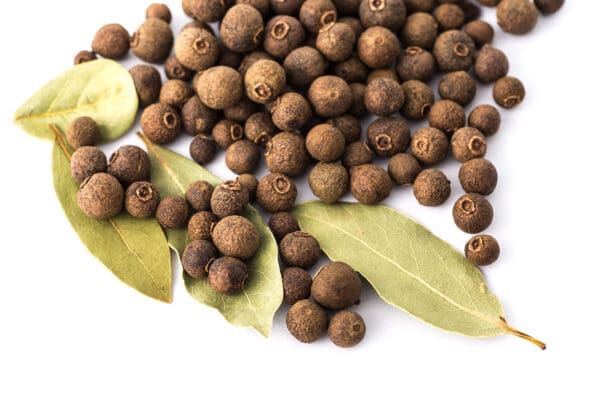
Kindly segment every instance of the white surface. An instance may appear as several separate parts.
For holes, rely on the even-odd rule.
[[[598,282],[600,278],[598,254],[598,93],[597,57],[597,20],[600,2],[570,0],[558,15],[541,19],[533,35],[515,38],[498,32],[494,43],[509,55],[512,73],[526,82],[527,100],[517,109],[504,113],[501,133],[490,139],[488,157],[496,164],[500,175],[499,187],[491,197],[497,216],[489,232],[497,236],[504,250],[500,262],[484,270],[490,288],[501,298],[510,323],[548,343],[545,353],[512,335],[479,341],[435,330],[381,301],[367,288],[358,310],[367,322],[367,337],[358,347],[348,350],[337,349],[326,337],[312,345],[300,345],[285,330],[285,311],[277,312],[271,337],[267,341],[252,330],[232,328],[216,311],[196,303],[188,296],[175,266],[174,302],[170,306],[147,298],[121,283],[84,248],[66,220],[54,195],[50,167],[50,143],[30,137],[11,124],[13,111],[45,82],[69,67],[76,51],[87,48],[98,26],[118,21],[132,31],[142,22],[147,1],[72,2],[55,0],[5,3],[1,28],[3,84],[0,117],[3,142],[0,148],[0,201],[2,237],[0,259],[0,399],[58,398],[248,398],[439,398],[454,399],[561,398],[597,398],[600,394],[593,373],[598,361]],[[408,188],[396,188],[387,203],[412,216],[460,249],[469,237],[452,224],[451,205],[461,192],[457,177],[458,163],[448,162],[442,167],[452,181],[453,197],[442,207],[431,209],[418,206]],[[208,168],[222,177],[233,176],[223,165],[223,155]],[[177,30],[185,22],[178,1],[170,1]],[[131,133],[118,142],[104,147],[108,153],[122,143],[139,143]],[[476,103],[492,102],[490,87],[480,89]],[[188,137],[184,136],[172,147],[187,155]],[[301,200],[310,198],[303,183]],[[488,9],[484,17],[491,22],[494,14]]]

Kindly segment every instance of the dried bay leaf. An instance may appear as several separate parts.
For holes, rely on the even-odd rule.
[[[524,338],[545,349],[544,344],[529,336],[510,327],[506,322],[501,304],[495,296],[488,291],[480,271],[468,263],[464,257],[447,243],[438,238],[425,228],[411,219],[388,207],[345,203],[333,205],[327,205],[321,202],[310,202],[297,206],[293,211],[302,229],[308,232],[318,240],[323,250],[332,260],[346,262],[366,278],[384,300],[429,324],[447,331],[474,337],[486,337],[511,334]]]
[[[52,159],[54,187],[60,203],[71,225],[89,251],[123,282],[144,294],[161,301],[170,303],[172,299],[171,270],[171,262],[168,244],[160,226],[154,218],[144,219],[137,219],[124,212],[115,218],[108,220],[95,220],[88,217],[80,210],[77,204],[78,183],[71,177],[70,169],[69,152],[60,136],[55,136]]]
[[[54,136],[48,128],[49,124],[55,124],[63,133],[70,121],[81,116],[90,116],[100,125],[102,141],[114,140],[124,134],[131,126],[135,119],[138,107],[138,98],[133,81],[128,71],[115,61],[104,59],[100,59],[75,66],[49,82],[40,89],[15,112],[14,123],[33,136],[53,140]]]
[[[240,295],[228,296],[215,292],[208,283],[207,279],[195,279],[184,273],[184,281],[187,291],[195,300],[218,310],[227,321],[237,326],[253,328],[264,336],[269,336],[274,314],[282,302],[283,292],[278,260],[278,251],[277,244],[271,232],[256,209],[248,205],[245,216],[253,222],[259,231],[260,239],[260,247],[258,253],[248,262],[249,276],[246,286]],[[169,150],[154,144],[141,135],[138,136],[146,143],[152,166],[152,181],[158,187],[162,197],[174,195],[183,196],[188,185],[196,180],[204,180],[214,185],[220,184],[221,180],[191,160]],[[167,230],[167,239],[171,247],[181,256],[187,242],[187,229]]]

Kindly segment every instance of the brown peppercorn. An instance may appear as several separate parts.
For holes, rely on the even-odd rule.
[[[530,0],[502,0],[498,5],[496,9],[496,13],[498,24],[503,31],[513,34],[526,34],[533,30],[537,24],[539,13],[534,3]]]
[[[484,196],[474,193],[468,193],[459,198],[453,206],[453,217],[456,225],[464,232],[474,234],[479,233],[488,228],[491,224],[493,220],[493,209],[490,203]]]
[[[448,154],[449,142],[445,134],[438,129],[431,127],[425,127],[416,132],[412,139],[411,146],[411,151],[415,158],[426,165],[431,165],[439,163],[445,160]]]
[[[137,146],[131,145],[126,145],[119,148],[110,156],[108,165],[107,172],[115,177],[125,185],[129,185],[135,182],[149,180],[150,176],[150,160],[147,153],[142,149]]]
[[[311,287],[311,292],[316,302],[327,309],[334,310],[340,310],[351,306],[359,301],[361,293],[361,282],[358,273],[351,268],[348,264],[341,262],[333,262],[326,265],[319,270],[313,279],[313,283]]]
[[[222,18],[227,10],[231,5],[233,1],[225,0],[182,0],[182,7],[186,15],[191,17],[200,22],[216,22]]]
[[[157,188],[149,182],[143,181],[132,183],[125,192],[125,209],[130,215],[136,218],[148,218],[154,216],[155,213],[161,198],[160,194]]]
[[[228,168],[236,174],[251,173],[257,168],[260,161],[261,155],[258,145],[247,140],[239,140],[231,144],[226,151],[225,162]]]
[[[210,211],[200,211],[192,215],[188,223],[188,239],[191,241],[201,240],[205,240],[209,241],[212,240],[212,229],[214,225],[218,222],[218,217]]]
[[[312,116],[312,110],[307,100],[301,95],[295,92],[290,92],[284,94],[276,99],[270,109],[270,113],[272,114],[272,121],[276,127],[283,131],[295,131],[300,129],[309,121]]]
[[[494,35],[494,31],[492,26],[488,23],[482,20],[477,20],[469,22],[465,25],[463,29],[465,33],[471,37],[475,44],[477,48],[480,48],[486,44],[490,44],[492,42]]]
[[[102,56],[103,57],[118,60],[126,56],[130,47],[129,38],[129,34],[125,28],[122,25],[113,23],[105,25],[99,29],[95,35],[91,45],[92,51]]]
[[[233,215],[242,215],[249,202],[249,194],[247,189],[238,182],[234,181],[227,181],[217,186],[216,186],[212,194],[210,203],[212,212],[219,218],[222,218]]]
[[[435,18],[430,13],[418,12],[408,16],[405,24],[401,33],[402,44],[408,47],[415,46],[424,49],[431,49],[438,34],[438,24]]]
[[[246,4],[253,7],[258,10],[263,18],[267,17],[270,13],[270,1],[268,0],[236,0],[235,3],[238,4]]]
[[[367,130],[367,137],[369,145],[374,153],[381,157],[389,157],[395,154],[406,151],[410,143],[410,129],[406,123],[402,119],[394,117],[383,117],[375,120],[370,124]]]
[[[486,266],[492,264],[499,258],[500,252],[500,247],[495,238],[489,235],[477,235],[470,239],[465,246],[465,256],[470,263],[476,266]]]
[[[337,20],[337,13],[336,8],[333,2],[329,0],[306,0],[302,5],[299,12],[299,16],[300,20],[304,26],[310,33],[317,34],[322,27]]]
[[[319,162],[312,170],[309,175],[308,180],[309,186],[314,195],[324,202],[331,204],[336,202],[347,192],[349,183],[349,176],[347,170],[343,166],[336,163],[329,163]]]
[[[504,108],[509,109],[514,108],[522,102],[525,96],[525,89],[522,83],[518,78],[512,77],[504,77],[495,82],[493,89],[493,97],[497,104]]]
[[[285,58],[283,65],[289,83],[299,88],[307,87],[313,80],[322,75],[324,75],[327,68],[327,63],[319,51],[312,47],[304,46],[292,50]]]
[[[140,64],[135,66],[129,71],[134,83],[138,97],[141,106],[147,106],[154,103],[158,100],[161,87],[161,77],[159,72],[153,66]]]
[[[463,163],[474,158],[484,157],[487,150],[487,142],[485,136],[480,131],[475,128],[469,127],[459,128],[452,136],[451,141],[452,152],[456,160]]]
[[[210,242],[206,240],[195,240],[189,242],[185,248],[181,260],[184,271],[190,276],[196,279],[204,278],[208,276],[208,268],[211,263],[219,257],[218,252],[214,245]]]
[[[316,43],[316,47],[323,55],[327,59],[332,62],[340,62],[349,58],[354,48],[356,42],[356,38],[353,30],[349,25],[333,22],[322,27],[317,36]]]
[[[219,113],[215,110],[209,108],[201,102],[198,96],[192,96],[184,105],[181,110],[181,117],[185,131],[189,136],[195,136],[202,133],[211,132],[219,119]]]
[[[352,95],[352,99],[351,106],[349,111],[352,115],[356,117],[360,117],[364,116],[367,112],[364,103],[364,94],[366,90],[366,85],[359,83],[353,83],[349,85],[351,90]]]
[[[374,78],[367,86],[364,97],[365,106],[370,113],[379,116],[389,116],[399,111],[404,104],[405,99],[404,92],[401,85],[396,81],[389,78]]]
[[[212,262],[209,266],[208,280],[211,287],[217,292],[222,294],[231,295],[241,293],[248,278],[248,269],[245,263],[235,258],[226,256],[219,258]]]
[[[236,181],[248,190],[250,203],[254,201],[256,197],[257,188],[259,183],[257,178],[253,175],[249,173],[243,173],[236,178]]]
[[[286,83],[286,78],[284,69],[277,62],[269,60],[259,60],[252,65],[246,73],[244,80],[246,94],[251,100],[260,104],[266,104],[276,99],[282,92]]]
[[[236,215],[232,215],[224,218],[217,222],[212,231],[212,238],[215,245],[221,254],[240,259],[248,259],[254,256],[259,247],[260,241],[258,230],[251,221],[243,217]]]
[[[440,31],[445,31],[455,29],[460,29],[464,25],[465,21],[465,14],[463,10],[458,5],[454,4],[444,3],[446,4],[440,4],[433,12],[433,16],[436,20],[438,24]]]
[[[93,118],[82,116],[73,120],[68,124],[65,135],[68,143],[73,149],[85,146],[94,146],[100,139],[101,133],[100,128]]]
[[[404,153],[400,153],[391,157],[388,166],[388,172],[391,178],[399,185],[410,185],[415,181],[416,177],[421,171],[421,166],[415,157],[412,155]]]
[[[157,18],[161,19],[167,23],[170,23],[172,18],[171,13],[169,8],[166,4],[158,3],[152,3],[147,7],[146,12],[146,18]]]
[[[468,120],[468,126],[479,129],[485,136],[492,136],[498,132],[501,122],[501,117],[499,112],[494,106],[483,104],[474,108],[469,115]]]
[[[359,203],[371,205],[380,203],[391,194],[392,184],[391,179],[387,172],[382,168],[373,164],[363,164],[353,167],[350,171],[350,189],[353,195]]]
[[[93,175],[87,178],[81,183],[77,196],[77,203],[80,209],[89,217],[95,219],[108,219],[117,216],[121,211],[123,207],[124,193],[123,188],[116,178],[106,173],[101,172]]]
[[[160,91],[159,98],[160,103],[168,105],[177,109],[181,109],[188,100],[194,96],[194,91],[186,82],[176,79],[171,79],[164,83]]]
[[[232,120],[241,124],[245,122],[252,114],[256,113],[259,109],[259,105],[250,100],[245,96],[243,96],[240,102],[234,105],[223,110],[223,114],[225,118]]]
[[[268,112],[259,112],[252,115],[246,120],[244,130],[245,138],[261,146],[266,146],[266,144],[276,132],[276,128]]]
[[[150,18],[143,22],[141,26],[136,30],[131,38],[130,46],[134,54],[141,59],[147,62],[154,63],[162,63],[167,59],[173,46],[174,37],[169,24],[162,20],[157,18]]]
[[[236,104],[241,100],[243,92],[243,84],[241,75],[237,71],[232,68],[223,66],[216,66],[208,69],[200,75],[195,86],[197,94],[204,104],[213,109],[221,110],[232,106]]]
[[[404,0],[405,5],[409,13],[420,12],[431,12],[435,4],[435,0]]]
[[[295,232],[300,230],[298,223],[295,217],[291,214],[287,212],[279,212],[272,215],[269,220],[268,225],[277,241],[281,241],[281,239],[289,233]]]
[[[451,190],[450,183],[444,174],[440,170],[431,168],[432,169],[425,169],[418,174],[413,185],[413,192],[415,197],[420,204],[426,206],[438,206],[444,203],[449,198]]]
[[[241,53],[255,50],[262,42],[264,31],[263,18],[259,11],[255,8],[246,4],[237,4],[230,8],[226,13],[221,21],[220,28],[220,36],[224,45],[232,51]]]
[[[473,64],[475,52],[475,44],[469,35],[461,31],[455,30],[449,30],[439,35],[434,44],[433,53],[439,68],[443,71],[467,70],[471,68]]]
[[[346,17],[338,18],[337,22],[342,23],[344,23],[350,26],[355,34],[355,38],[357,38],[361,35],[364,30],[364,28],[362,25],[359,18],[350,16],[344,16]],[[351,1],[355,1],[359,4],[360,0],[349,0]],[[338,7],[338,11],[341,15],[342,14],[339,9]]]
[[[358,39],[357,46],[357,53],[362,62],[373,69],[381,69],[390,67],[396,60],[400,54],[400,43],[396,35],[388,29],[380,26],[372,26],[364,31]],[[367,0],[367,2],[372,1],[381,1],[379,0]]]
[[[313,158],[319,161],[330,162],[338,160],[343,154],[345,147],[345,138],[341,131],[331,124],[319,124],[312,128],[308,133],[306,137],[306,149]]]
[[[476,84],[474,79],[465,71],[453,71],[445,74],[440,81],[438,87],[438,92],[441,98],[454,101],[462,106],[464,106],[472,102],[476,94]]]
[[[105,155],[101,150],[96,147],[88,146],[84,146],[77,149],[71,156],[70,165],[71,173],[74,178],[79,184],[87,178],[99,172],[106,172],[107,166],[107,160]]]
[[[207,182],[202,180],[198,180],[193,182],[188,185],[185,191],[185,197],[188,202],[192,208],[196,211],[210,211],[210,201],[214,188],[211,184]]]
[[[274,57],[281,59],[289,55],[295,49],[299,48],[305,40],[306,34],[301,22],[295,17],[287,15],[277,15],[269,20],[265,29],[265,38],[263,44],[265,51]]]
[[[359,120],[355,117],[349,114],[346,114],[341,116],[330,119],[325,122],[334,126],[341,131],[347,143],[359,140],[361,136],[361,124]]]
[[[326,332],[328,325],[328,317],[327,312],[318,305],[310,300],[305,299],[297,302],[290,308],[286,316],[286,325],[289,332],[293,336],[299,341],[303,343],[311,343],[317,340]]]
[[[302,4],[304,0],[270,0],[270,5],[272,10],[274,14],[283,15],[296,15],[299,11]]]
[[[496,169],[490,161],[482,158],[476,158],[463,163],[459,171],[459,178],[462,188],[468,193],[475,193],[483,195],[488,195],[492,193],[496,187],[498,178]]]
[[[430,110],[434,102],[434,94],[430,87],[426,84],[417,80],[410,80],[403,83],[402,87],[405,94],[405,101],[400,113],[406,118],[413,120],[420,120],[426,117]]]
[[[190,144],[190,155],[193,160],[200,165],[203,165],[207,164],[213,160],[215,156],[217,148],[214,140],[210,137],[206,135],[202,134],[198,134],[193,139]]]
[[[326,75],[318,78],[313,81],[308,91],[308,98],[316,114],[322,117],[329,118],[338,116],[347,112],[350,108],[352,104],[352,92],[348,84],[342,79],[336,76]]]
[[[145,108],[141,117],[141,127],[144,134],[151,142],[158,144],[166,144],[175,140],[181,129],[182,125],[180,116],[176,109],[169,105],[160,103],[155,103]]]
[[[192,79],[194,75],[194,71],[186,67],[178,60],[176,56],[170,56],[165,62],[164,68],[166,77],[169,79],[179,79],[184,81],[188,81]]]
[[[74,58],[74,65],[77,65],[91,61],[93,61],[97,59],[97,57],[95,53],[91,51],[85,50],[83,50],[78,52]]]
[[[441,130],[448,136],[452,135],[456,130],[465,126],[465,118],[466,120],[464,109],[456,102],[449,100],[441,100],[434,103],[429,113],[429,122],[430,126]]]
[[[282,273],[283,295],[283,301],[285,304],[292,305],[299,301],[310,297],[310,290],[312,283],[312,279],[310,275],[306,270],[296,267],[291,267],[289,268],[285,268]]]
[[[365,323],[361,316],[357,313],[352,311],[343,310],[338,312],[331,318],[328,329],[328,335],[331,341],[336,345],[343,348],[353,347],[359,343],[364,338],[366,331]]]
[[[350,169],[355,166],[372,163],[373,159],[373,153],[370,147],[364,142],[357,141],[348,144],[343,155],[342,160],[343,165],[347,168]]]
[[[307,269],[315,265],[319,259],[321,255],[320,247],[316,239],[306,232],[300,231],[295,231],[284,236],[280,243],[279,248],[281,257],[285,265]]]
[[[212,131],[212,135],[215,142],[220,148],[225,149],[229,147],[233,143],[242,139],[244,135],[243,129],[241,125],[233,121],[225,119],[218,122],[214,127]]]
[[[489,45],[484,45],[477,56],[474,67],[475,74],[480,81],[484,83],[492,83],[507,75],[509,68],[509,61],[505,54],[500,50]]]
[[[417,80],[417,81],[428,82],[432,79],[437,69],[435,59],[431,53],[419,47],[412,46],[405,49],[398,59],[396,67],[396,72],[402,81]]]
[[[274,136],[267,144],[265,152],[265,158],[267,166],[270,172],[277,173],[281,173],[293,177],[302,174],[307,168],[309,161],[309,155],[306,149],[304,137],[298,134],[290,132],[283,132]]]
[[[396,32],[400,30],[405,22],[406,18],[406,9],[403,0],[363,0],[359,6],[359,14],[362,24],[367,28],[374,26],[382,26]]]
[[[547,15],[555,13],[563,6],[565,0],[534,0],[534,4],[541,13]]]
[[[341,62],[335,64],[331,67],[330,71],[333,75],[338,76],[345,80],[347,83],[364,82],[367,78],[369,71],[368,67],[359,59],[357,55],[352,54],[349,58]]]
[[[219,55],[219,46],[217,40],[213,34],[202,28],[188,28],[181,32],[175,42],[175,56],[180,63],[187,68],[194,71],[202,71],[214,66],[218,59]]]
[[[179,229],[187,226],[190,215],[190,208],[185,198],[178,196],[171,196],[161,200],[156,210],[156,215],[157,220],[162,227],[168,229]]]
[[[257,185],[256,198],[259,205],[267,212],[272,214],[275,213],[290,210],[293,206],[297,196],[297,191],[296,186],[292,180],[283,174],[279,173],[271,173],[262,178]]]
[[[373,80],[383,78],[390,79],[394,81],[399,83],[399,80],[397,75],[396,72],[390,69],[377,69],[370,71],[366,80],[367,85],[371,83]]]

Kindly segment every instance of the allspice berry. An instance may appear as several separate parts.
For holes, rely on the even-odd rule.
[[[492,193],[496,187],[498,178],[497,170],[491,162],[482,158],[476,158],[463,163],[459,171],[459,178],[462,188],[468,193],[475,193],[483,195],[488,195]]]
[[[170,23],[172,18],[171,13],[169,8],[166,4],[160,3],[152,3],[147,7],[146,12],[146,18],[157,18],[161,19],[167,23]]]
[[[328,325],[328,316],[326,311],[317,304],[310,300],[305,299],[297,302],[290,308],[286,316],[286,325],[289,332],[299,341],[303,343],[311,343],[317,340],[326,332]]]
[[[107,172],[115,177],[125,185],[129,185],[135,182],[149,180],[151,164],[148,155],[144,150],[137,146],[131,145],[126,145],[119,148],[110,156],[108,165]]]
[[[319,124],[312,128],[308,133],[306,137],[306,149],[313,158],[319,161],[330,162],[338,160],[342,155],[345,149],[345,139],[341,131],[331,124]]]
[[[203,72],[198,79],[195,86],[197,94],[202,102],[209,107],[216,110],[221,110],[232,106],[236,104],[241,100],[243,91],[243,84],[241,74],[232,68],[223,66],[216,66],[208,69]]]
[[[168,144],[175,140],[182,128],[181,118],[177,110],[173,107],[169,105],[160,103],[155,103],[145,108],[142,114],[140,122],[143,133],[151,142],[158,144]]]
[[[77,65],[91,61],[93,61],[97,59],[97,57],[95,53],[91,51],[85,50],[83,50],[78,52],[74,58],[73,65]]]
[[[253,7],[258,10],[263,18],[268,16],[270,13],[270,0],[236,0],[235,3],[238,4],[246,4]]]
[[[479,233],[486,229],[491,225],[493,218],[493,209],[490,203],[484,196],[474,193],[468,193],[457,200],[453,207],[453,217],[456,225],[464,232],[474,234]]]
[[[220,37],[224,45],[232,51],[241,53],[255,50],[262,42],[264,31],[263,18],[259,11],[255,8],[246,4],[236,4],[228,10],[221,21],[220,28]]]
[[[176,39],[174,49],[177,60],[185,67],[195,71],[203,71],[215,65],[219,56],[219,46],[217,40],[213,34],[202,28],[189,28],[182,31]]]
[[[249,99],[244,95],[241,100],[236,104],[223,110],[223,114],[225,118],[232,120],[241,124],[245,122],[251,115],[255,113],[259,110],[259,106],[254,102]]]
[[[297,15],[304,0],[270,0],[270,6],[274,14],[287,15]]]
[[[193,160],[200,165],[204,165],[207,164],[213,160],[215,156],[217,148],[215,141],[210,137],[206,135],[202,134],[198,134],[193,139],[190,144],[190,155]]]
[[[169,24],[162,20],[157,18],[149,18],[135,31],[131,38],[130,46],[134,54],[141,59],[147,62],[154,63],[162,63],[167,59],[173,46],[174,38]]]
[[[297,191],[296,186],[292,180],[283,174],[279,173],[271,173],[262,178],[259,182],[256,193],[256,198],[259,205],[267,212],[272,214],[275,213],[290,210],[294,205],[297,195]]]
[[[100,139],[101,134],[100,132],[100,128],[93,118],[83,116],[72,120],[68,125],[65,134],[68,144],[74,149],[84,146],[94,146]]]
[[[486,266],[492,264],[499,258],[500,252],[500,247],[495,238],[489,235],[476,235],[469,240],[465,246],[465,256],[470,263],[476,266]]]
[[[469,160],[476,158],[484,157],[487,150],[487,142],[485,136],[475,128],[465,127],[456,131],[451,138],[451,144],[452,152],[456,160],[463,163]]]
[[[534,3],[530,0],[502,0],[498,5],[496,9],[496,13],[498,24],[502,30],[509,33],[521,35],[528,33],[534,29],[538,21],[539,13]]]
[[[465,126],[465,118],[466,120],[464,109],[456,102],[449,100],[441,100],[434,103],[429,113],[429,122],[430,126],[438,129],[445,133],[448,136],[452,135],[456,130]]]
[[[295,92],[288,92],[277,98],[271,107],[270,112],[272,115],[272,123],[278,128],[283,131],[295,131],[300,129],[309,121],[312,116],[312,110],[307,100],[301,95]]]
[[[494,106],[483,104],[474,108],[469,115],[468,120],[468,126],[476,128],[486,136],[491,136],[497,133],[500,127],[501,121],[501,116],[498,110]]]
[[[293,266],[305,269],[307,269],[315,265],[319,259],[321,255],[320,247],[316,239],[306,232],[300,231],[295,231],[284,236],[279,245],[280,254],[285,266]]]
[[[123,208],[124,192],[123,188],[116,178],[106,173],[97,173],[83,180],[80,186],[77,196],[77,203],[80,209],[89,217],[95,219],[108,219],[117,216]]]
[[[276,99],[282,92],[286,83],[286,78],[284,69],[277,62],[269,60],[259,60],[252,65],[245,74],[244,81],[246,94],[251,100],[260,104],[266,104]]]
[[[381,157],[389,157],[395,154],[403,152],[407,150],[410,144],[410,129],[406,122],[399,118],[393,117],[382,117],[373,121],[369,126],[367,130],[367,137],[369,145],[375,154]]]
[[[534,0],[534,4],[541,13],[547,15],[555,13],[563,6],[565,0]]]
[[[444,174],[439,169],[424,169],[416,178],[413,186],[413,190],[415,197],[420,204],[426,206],[438,206],[444,203],[449,198],[451,190],[450,183]]]
[[[310,33],[317,34],[321,28],[337,20],[337,11],[334,3],[330,0],[305,0],[302,5],[299,12],[299,16],[300,20],[304,26]]]
[[[440,31],[445,31],[453,29],[460,29],[464,25],[465,19],[465,14],[463,10],[457,4],[444,3],[435,8],[433,12],[433,15],[437,22],[439,27]]]
[[[350,189],[353,195],[359,203],[371,205],[380,203],[391,194],[392,184],[391,179],[387,172],[382,168],[373,164],[364,164],[354,167],[350,171]]]
[[[189,242],[185,248],[181,260],[184,271],[190,276],[196,279],[204,278],[208,276],[208,268],[211,263],[219,257],[218,251],[212,243],[206,240],[195,240]]]
[[[324,75],[328,65],[321,53],[313,47],[305,46],[293,50],[284,58],[283,65],[289,83],[299,88],[309,86],[317,77]]]
[[[489,45],[484,45],[478,54],[475,61],[474,70],[476,76],[482,83],[492,83],[506,76],[509,70],[509,61],[505,54],[500,50]]]
[[[227,181],[215,187],[211,197],[211,210],[217,217],[222,218],[233,215],[239,215],[243,214],[245,208],[249,201],[249,194],[246,188],[236,181]]]
[[[219,221],[216,215],[209,211],[200,211],[191,216],[188,222],[188,238],[190,241],[203,240],[212,241],[212,229],[214,225]]]
[[[445,134],[438,129],[431,127],[425,127],[417,131],[413,137],[411,143],[411,151],[415,158],[426,165],[431,165],[439,163],[445,160],[448,154],[449,142]]]
[[[434,75],[437,69],[435,59],[431,53],[418,47],[407,47],[397,60],[396,71],[401,80],[406,82],[407,81],[414,80],[424,82],[429,82]]]
[[[381,69],[390,67],[396,60],[400,53],[400,43],[397,37],[393,32],[386,28],[381,26],[372,26],[364,31],[357,41],[357,53],[362,62],[372,69]],[[378,0],[367,0],[367,2],[372,1],[380,1]]]
[[[243,173],[236,178],[236,181],[248,190],[250,202],[255,202],[257,189],[259,182],[257,178],[253,174],[247,173]]]
[[[436,1],[434,0],[404,0],[405,5],[408,11],[413,13],[416,12],[430,12],[434,8]]]
[[[186,15],[198,21],[207,23],[210,22],[216,22],[222,18],[227,10],[231,5],[233,1],[215,0],[182,0],[182,8]]]
[[[141,106],[147,106],[158,101],[161,87],[161,76],[157,69],[149,65],[140,64],[135,66],[129,71],[134,83],[138,97]]]
[[[360,60],[356,54],[352,54],[350,57],[343,61],[337,63],[332,66],[330,70],[331,74],[340,77],[348,83],[364,82],[366,80],[369,73],[369,68]]]
[[[463,29],[465,33],[469,35],[474,42],[477,48],[480,48],[486,44],[490,44],[492,42],[494,35],[494,30],[492,26],[488,23],[482,20],[475,20],[466,24]]]
[[[349,181],[349,176],[347,170],[342,165],[335,163],[331,163],[319,162],[312,170],[309,175],[308,180],[309,186],[314,195],[324,202],[332,204],[336,202],[345,194],[348,189]]]
[[[148,218],[154,216],[155,213],[161,198],[160,194],[157,188],[149,182],[143,181],[132,183],[125,192],[125,209],[130,215],[136,218]]]
[[[417,176],[421,171],[421,166],[416,158],[412,155],[404,153],[400,153],[391,157],[391,158],[388,164],[388,172],[391,178],[399,185],[412,185]]]
[[[440,34],[437,38],[434,44],[433,53],[439,68],[443,71],[467,70],[471,68],[473,64],[475,52],[475,45],[471,37],[462,31],[454,30],[450,30]]]
[[[332,310],[340,310],[349,307],[359,301],[361,293],[361,282],[358,273],[351,268],[348,264],[341,262],[333,262],[326,265],[319,270],[313,279],[311,290],[313,297],[317,303],[326,308]]]
[[[159,98],[160,103],[169,105],[176,109],[181,109],[188,100],[194,96],[194,90],[185,82],[178,79],[171,79],[164,83],[160,91]]]
[[[185,198],[178,196],[171,196],[161,200],[157,208],[155,216],[156,216],[157,220],[162,227],[168,229],[179,229],[187,226],[190,215],[190,208]]]
[[[261,155],[258,145],[247,140],[240,140],[231,144],[226,151],[225,162],[228,168],[236,174],[251,173],[257,168],[260,161]]]
[[[80,183],[90,176],[100,172],[106,172],[107,166],[107,160],[105,155],[99,148],[90,146],[82,146],[73,152],[70,163],[71,174],[76,181]]]
[[[267,144],[265,152],[265,161],[270,172],[277,173],[281,173],[293,177],[302,174],[307,168],[309,160],[309,156],[305,146],[305,141],[304,137],[298,134],[290,132],[283,132],[274,136]]]
[[[342,157],[342,163],[346,168],[350,169],[355,166],[372,163],[373,159],[373,152],[367,143],[358,141],[347,144],[346,148]]]
[[[314,80],[310,86],[308,92],[308,98],[316,114],[322,117],[329,118],[341,115],[349,111],[353,99],[351,90],[349,86],[343,79],[336,76],[324,75]]]
[[[250,53],[245,56],[242,60],[238,68],[238,72],[239,72],[241,76],[245,76],[248,69],[257,61],[265,59],[270,60],[274,60],[274,58],[266,52],[257,50]]]
[[[495,7],[499,4],[501,0],[478,0],[479,3],[484,6],[489,7]]]
[[[402,88],[405,94],[405,101],[403,106],[399,112],[406,118],[413,120],[420,120],[425,118],[430,111],[434,101],[434,93],[428,85],[418,80],[410,80],[402,83]]]
[[[195,136],[199,134],[205,134],[211,132],[214,127],[219,120],[219,112],[208,107],[201,102],[198,96],[192,96],[184,105],[181,110],[181,119],[186,133],[191,136]]]
[[[370,72],[366,80],[367,85],[371,83],[373,80],[381,78],[387,78],[399,83],[399,80],[397,75],[395,71],[391,69],[376,69],[371,71]]]
[[[333,22],[322,27],[317,36],[316,43],[316,47],[323,55],[327,59],[332,62],[340,62],[349,58],[354,48],[357,39],[352,29],[349,25],[340,23]]]
[[[367,86],[364,96],[365,105],[368,111],[373,114],[379,116],[389,116],[399,111],[404,104],[405,99],[405,95],[401,85],[396,81],[389,78],[375,78]]]
[[[460,105],[465,106],[473,101],[477,90],[475,81],[466,71],[455,71],[444,74],[438,85],[438,92],[441,98],[454,101]]]
[[[259,232],[252,222],[245,218],[237,215],[232,215],[224,218],[217,222],[212,231],[212,238],[213,242],[222,255],[244,259],[252,258],[258,249],[260,242]]]
[[[360,2],[359,11],[360,19],[364,27],[382,26],[396,32],[402,27],[406,19],[406,9],[403,0],[365,0]]]
[[[361,136],[361,123],[354,115],[346,114],[341,116],[330,119],[325,122],[334,126],[341,131],[347,143],[359,140]]]
[[[359,343],[364,338],[366,331],[365,323],[361,316],[357,313],[352,311],[343,310],[338,312],[331,318],[328,329],[328,335],[331,341],[336,345],[343,348],[353,347]]]
[[[229,295],[233,295],[241,293],[248,278],[248,268],[245,263],[233,257],[226,256],[217,259],[210,264],[209,267],[208,280],[211,287],[218,293]]]
[[[268,112],[259,112],[252,115],[245,121],[244,134],[247,139],[261,146],[265,147],[268,142],[271,138],[277,132],[277,128],[274,124],[270,115]]]
[[[504,108],[509,109],[514,108],[522,102],[525,96],[525,89],[522,83],[518,78],[512,77],[504,77],[495,82],[493,89],[493,97],[497,104]]]
[[[227,148],[236,141],[241,140],[245,134],[241,125],[233,121],[225,119],[218,122],[213,128],[212,133],[213,139],[218,146],[223,149]]]
[[[277,241],[281,241],[286,234],[301,230],[295,217],[291,214],[287,212],[279,212],[272,215],[269,220],[268,225]]]
[[[312,279],[310,275],[306,270],[296,267],[291,267],[289,268],[285,268],[282,273],[283,295],[283,301],[285,304],[292,305],[299,301],[310,297],[310,291],[312,283]]]
[[[264,50],[272,56],[280,59],[289,56],[294,49],[299,48],[304,42],[306,33],[304,28],[298,19],[289,15],[277,15],[269,20],[265,29],[265,36],[263,44]]]
[[[367,113],[364,103],[364,94],[366,90],[366,85],[361,83],[353,83],[349,85],[351,90],[352,98],[350,109],[348,110],[350,114],[356,117],[364,117]]]
[[[95,35],[91,45],[92,51],[102,56],[103,57],[117,60],[126,56],[130,47],[129,38],[129,34],[123,25],[113,23],[105,25],[99,29]]]
[[[415,46],[424,49],[431,49],[438,34],[438,24],[435,18],[431,14],[423,12],[416,12],[408,16],[402,29],[401,36],[402,42],[406,47]]]
[[[185,197],[191,207],[196,211],[210,211],[210,201],[214,188],[210,183],[202,180],[198,180],[193,182],[188,185],[185,191]]]
[[[164,66],[165,74],[168,79],[179,79],[185,81],[190,81],[196,73],[185,66],[178,60],[176,56],[170,56],[165,62]]]

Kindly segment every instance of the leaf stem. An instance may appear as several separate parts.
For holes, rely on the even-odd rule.
[[[527,334],[515,329],[507,323],[504,318],[500,317],[501,322],[500,324],[502,328],[506,330],[507,333],[514,335],[518,337],[526,340],[534,344],[540,348],[540,349],[545,350],[547,345],[543,342]]]
[[[62,133],[59,129],[55,124],[49,124],[49,127],[52,131],[54,133],[55,139],[58,143],[61,149],[66,156],[70,161],[71,158],[71,153],[64,142],[62,138]]]

